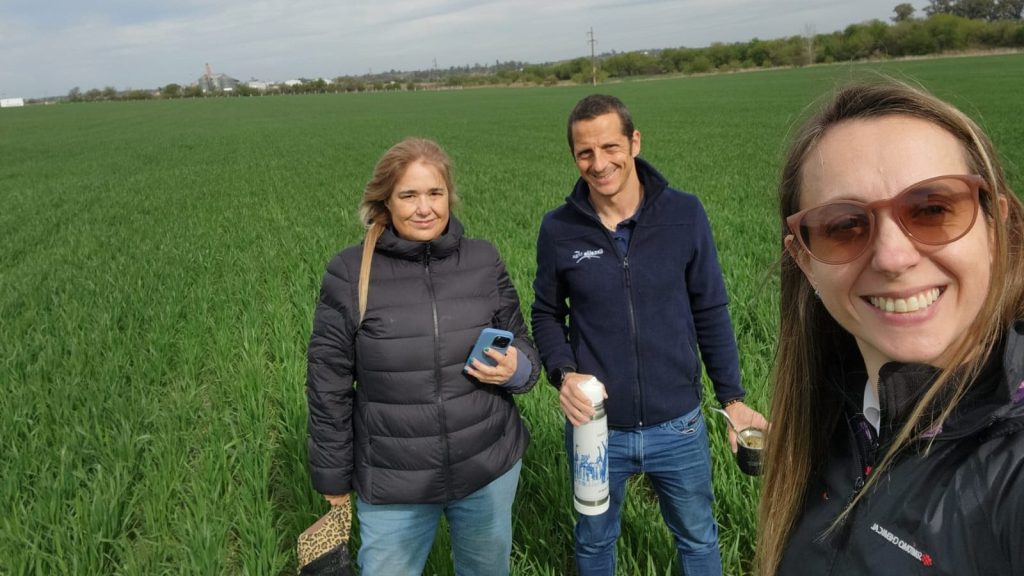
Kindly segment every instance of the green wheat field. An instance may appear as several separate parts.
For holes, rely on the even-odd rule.
[[[0,110],[0,575],[295,574],[294,540],[327,506],[309,484],[306,466],[305,352],[323,267],[336,251],[361,239],[356,207],[374,162],[389,145],[410,134],[435,139],[451,153],[463,205],[458,213],[471,235],[492,240],[504,255],[528,315],[537,227],[543,214],[563,201],[576,176],[565,139],[565,117],[592,86],[54,105]],[[786,135],[810,103],[842,82],[881,74],[913,80],[962,107],[993,135],[1016,187],[1022,183],[1024,54],[809,68],[643,81],[600,86],[629,104],[643,138],[642,153],[678,187],[699,194],[709,213],[727,283],[750,403],[766,411],[777,321],[777,261],[782,250],[773,193]],[[514,575],[572,575],[572,505],[556,392],[545,381],[517,401],[533,435],[515,504]],[[717,515],[726,574],[748,574],[754,550],[759,481],[740,474],[726,446],[724,423],[710,414]],[[673,545],[643,478],[632,482],[619,545],[619,573],[627,575],[675,574]],[[426,573],[452,575],[447,537],[440,531]]]

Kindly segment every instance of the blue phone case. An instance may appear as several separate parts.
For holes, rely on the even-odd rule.
[[[481,332],[466,362],[467,367],[471,365],[473,359],[477,359],[486,365],[495,366],[496,362],[484,354],[484,349],[491,348],[505,354],[515,336],[509,331],[495,328],[485,328]]]

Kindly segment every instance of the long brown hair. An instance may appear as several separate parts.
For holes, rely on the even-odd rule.
[[[451,163],[447,155],[439,145],[430,140],[419,138],[407,138],[394,145],[378,160],[371,178],[365,187],[359,210],[361,222],[366,226],[358,285],[359,313],[360,323],[365,313],[367,302],[370,270],[374,249],[379,238],[386,228],[391,225],[391,215],[386,203],[408,167],[419,160],[436,168],[442,177],[448,190],[449,209],[454,208],[459,203],[452,176]]]
[[[779,188],[780,240],[789,235],[784,219],[799,210],[803,165],[828,130],[842,121],[900,115],[926,120],[952,134],[962,144],[970,169],[985,178],[987,191],[982,191],[982,208],[993,238],[989,292],[978,314],[964,336],[949,354],[950,362],[929,387],[885,453],[864,487],[831,526],[838,526],[892,464],[896,455],[924,432],[942,424],[966,392],[1013,319],[1024,317],[1024,207],[1009,188],[991,141],[974,122],[956,108],[913,86],[891,80],[850,85],[837,91],[822,108],[807,119],[793,137],[784,163]],[[829,315],[791,255],[784,248],[781,262],[780,325],[771,409],[772,431],[766,451],[765,474],[761,500],[756,565],[759,575],[775,575],[791,532],[799,516],[811,475],[827,460],[828,437],[842,415],[842,403],[835,388],[826,382],[840,380],[841,374],[865,368],[854,338]],[[939,391],[945,387],[952,390],[946,401],[939,401]],[[1008,208],[1005,223],[1000,213],[1001,197]]]

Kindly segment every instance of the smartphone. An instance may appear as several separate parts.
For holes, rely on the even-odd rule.
[[[495,366],[497,362],[484,354],[485,349],[490,348],[502,353],[506,353],[513,340],[514,336],[510,331],[494,328],[485,328],[481,332],[466,362],[467,368],[471,365],[473,359],[478,359],[483,363],[490,366]]]

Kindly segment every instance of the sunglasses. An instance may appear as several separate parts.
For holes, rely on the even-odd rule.
[[[851,262],[863,254],[871,244],[878,227],[876,213],[883,208],[890,208],[893,217],[905,235],[919,243],[932,246],[947,244],[960,239],[970,231],[976,219],[979,203],[979,189],[987,189],[984,179],[977,175],[949,175],[931,178],[912,185],[891,198],[868,203],[845,200],[827,203],[798,212],[786,218],[788,227],[800,246],[819,262],[835,265]]]

